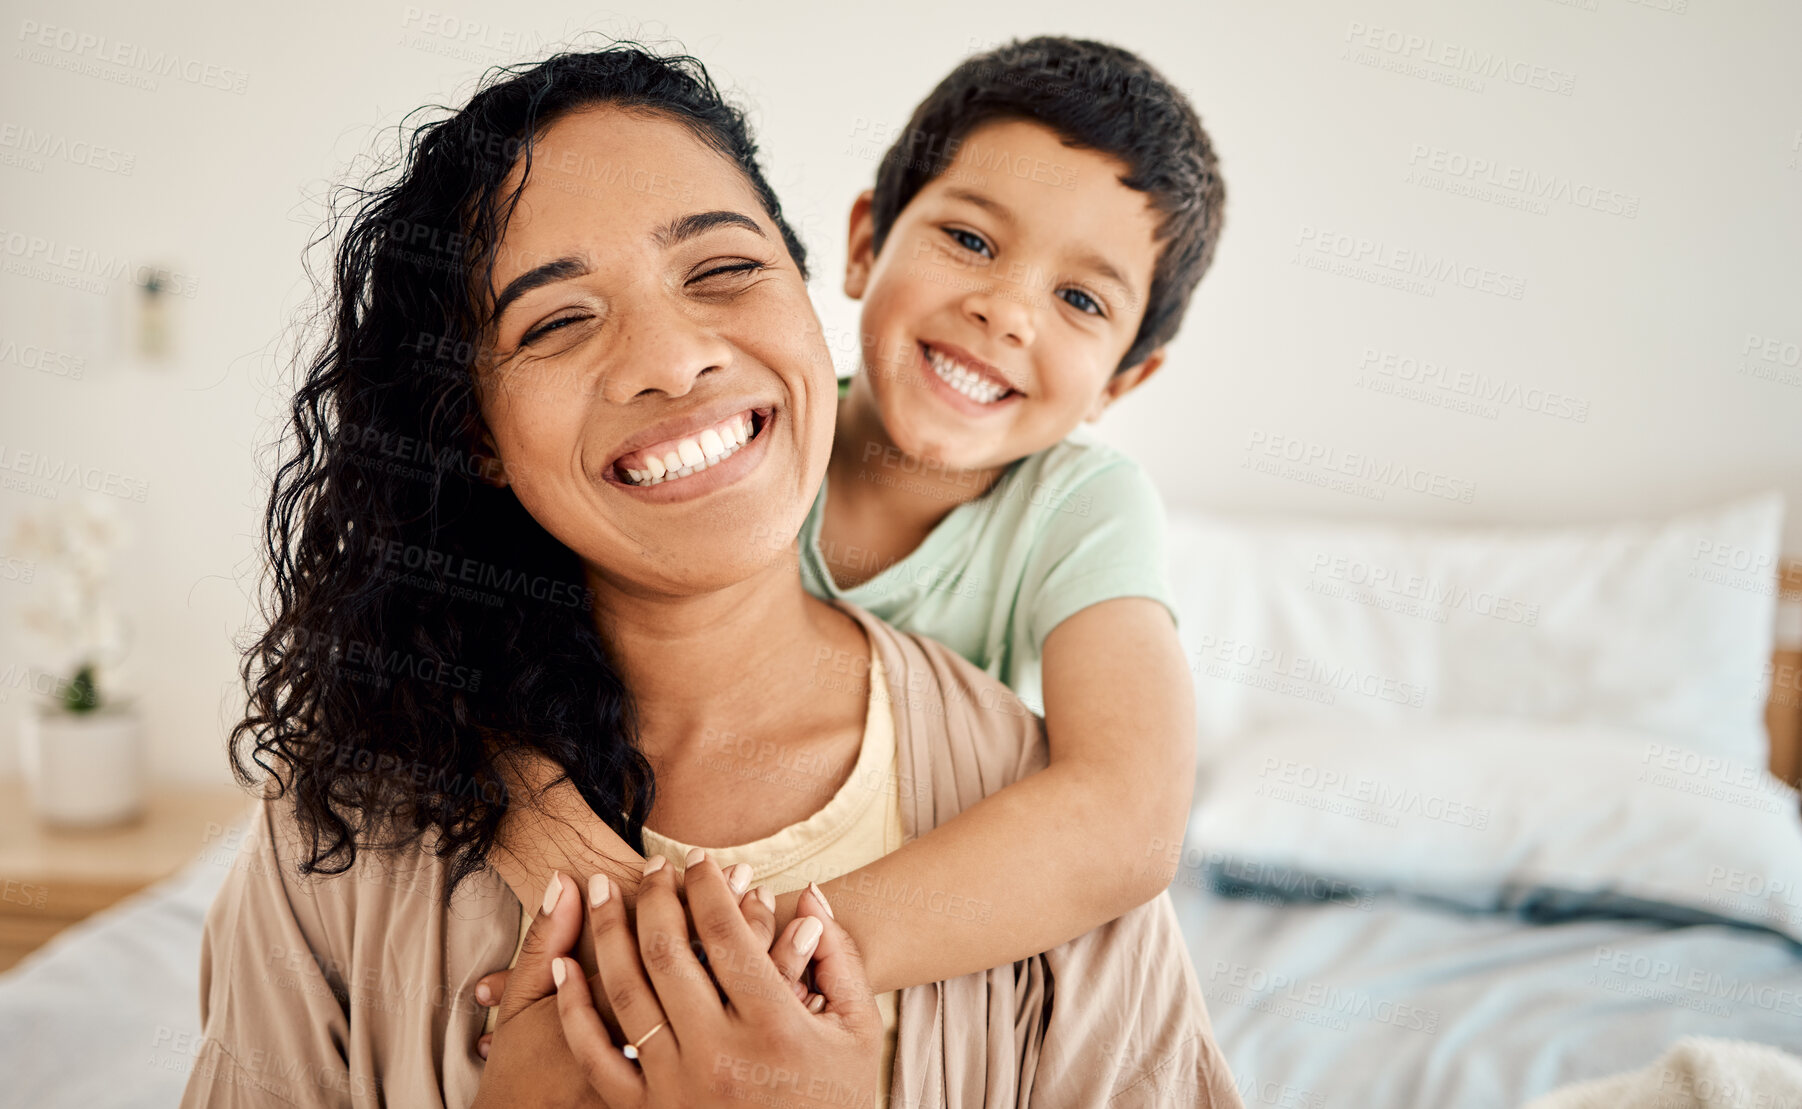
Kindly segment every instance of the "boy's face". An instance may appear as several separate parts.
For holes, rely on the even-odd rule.
[[[1038,123],[999,120],[969,132],[946,171],[923,187],[898,216],[879,254],[874,256],[869,194],[860,197],[852,212],[846,294],[862,301],[863,364],[885,427],[897,448],[952,470],[999,467],[1054,444],[1149,375],[1162,362],[1162,350],[1116,374],[1141,322],[1160,245],[1154,239],[1159,216],[1147,194],[1121,184],[1125,163],[1096,151],[1066,146],[1056,132]]]

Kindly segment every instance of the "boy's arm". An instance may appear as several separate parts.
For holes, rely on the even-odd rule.
[[[1170,614],[1159,602],[1144,597],[1120,597],[1088,606],[1057,625],[1044,641],[1043,669],[1049,766],[1012,784],[891,854],[824,885],[838,918],[863,952],[873,989],[879,992],[946,979],[1017,961],[1069,941],[1156,897],[1171,881],[1164,848],[1183,837],[1193,792],[1196,724],[1192,678]],[[778,932],[794,914],[798,892],[778,898]]]

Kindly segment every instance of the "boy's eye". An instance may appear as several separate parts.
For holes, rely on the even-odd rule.
[[[946,233],[962,247],[985,257],[992,257],[992,252],[985,240],[980,236],[967,230],[955,228],[946,228]]]
[[[1068,288],[1059,291],[1059,295],[1074,307],[1085,313],[1099,316],[1105,314],[1099,302],[1081,289],[1073,288]]]

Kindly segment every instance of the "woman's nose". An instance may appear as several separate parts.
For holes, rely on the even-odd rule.
[[[684,396],[703,373],[728,366],[733,358],[733,345],[681,308],[655,296],[630,307],[631,315],[617,332],[599,390],[605,400],[621,405],[646,392],[659,392],[672,397]]]

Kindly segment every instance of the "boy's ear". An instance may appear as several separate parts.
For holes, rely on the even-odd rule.
[[[844,293],[852,299],[861,299],[867,287],[869,277],[874,261],[874,234],[872,217],[873,191],[865,190],[855,199],[849,218],[847,259],[844,286]]]
[[[1142,384],[1154,374],[1165,361],[1166,349],[1161,347],[1149,353],[1140,363],[1115,373],[1097,396],[1089,411],[1084,418],[1085,422],[1095,423],[1111,404]]]

